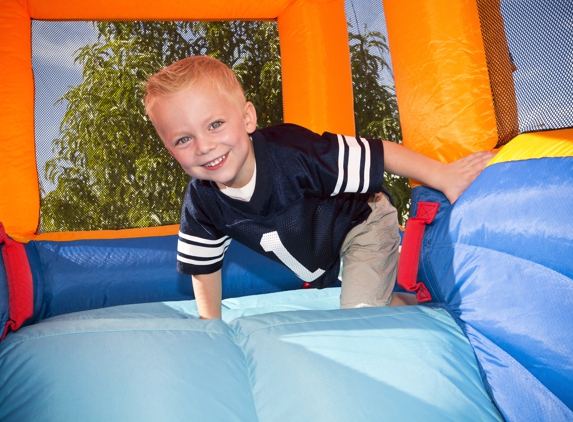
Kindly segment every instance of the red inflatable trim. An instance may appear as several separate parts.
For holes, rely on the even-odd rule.
[[[439,203],[433,202],[419,202],[416,216],[409,219],[406,224],[406,228],[402,245],[398,270],[398,285],[409,292],[415,292],[419,302],[431,301],[431,296],[428,290],[424,284],[417,281],[417,277],[419,265],[419,260],[425,228],[427,224],[432,222],[439,208]]]
[[[0,244],[4,244],[2,250],[2,254],[7,277],[9,298],[9,319],[2,334],[0,341],[4,339],[9,329],[15,332],[28,319],[33,316],[33,284],[31,272],[24,245],[7,237],[3,224],[0,221]]]

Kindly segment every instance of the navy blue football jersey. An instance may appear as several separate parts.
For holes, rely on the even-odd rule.
[[[316,287],[328,287],[337,281],[340,264],[340,248],[348,232],[367,218],[371,211],[367,201],[371,194],[382,191],[384,168],[384,154],[382,141],[326,133],[319,135],[297,125],[285,124],[256,131],[252,135],[257,170],[255,190],[249,202],[234,199],[222,193],[214,182],[192,179],[186,190],[182,212],[178,246],[178,271],[188,274],[209,274],[222,268],[224,255],[232,239],[288,267],[301,279]]]

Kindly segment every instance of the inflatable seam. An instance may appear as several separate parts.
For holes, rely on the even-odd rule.
[[[432,231],[428,229],[423,245],[420,260],[420,266],[419,271],[423,271],[427,281],[425,286],[431,291],[432,299],[432,303],[436,302],[445,305],[445,300],[440,289],[436,289],[435,286],[439,285],[436,274],[435,274],[433,265],[431,263],[430,251],[438,245],[433,243],[432,236]]]
[[[500,407],[495,398],[493,390],[489,382],[486,372],[482,366],[482,364],[476,352],[476,348],[474,344],[469,338],[467,328],[468,324],[464,321],[456,314],[448,310],[453,319],[461,330],[468,341],[472,349],[473,354],[476,361],[479,373],[484,387],[492,402],[497,409],[499,413],[505,416],[502,412]]]
[[[248,332],[240,336],[237,336],[236,339],[238,342],[242,342],[248,337],[256,332],[272,328],[302,324],[309,324],[319,322],[344,321],[361,320],[366,320],[370,319],[391,317],[399,315],[414,314],[420,315],[420,310],[416,307],[412,307],[413,311],[408,311],[388,313],[369,316],[361,315],[354,317],[325,318],[307,319],[303,321],[294,321],[268,325],[263,327],[255,328]],[[424,313],[424,315],[430,316],[436,320],[440,320],[429,314]]]
[[[238,344],[238,342],[234,339],[232,339],[235,343],[241,353],[246,370],[248,382],[248,387],[250,402],[251,407],[257,421],[260,420],[255,402],[254,394],[254,390],[255,384],[253,378],[252,370],[245,353],[244,347]]]

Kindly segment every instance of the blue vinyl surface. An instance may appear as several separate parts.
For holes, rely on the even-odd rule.
[[[437,219],[426,231],[420,265],[419,277],[429,288],[434,299],[433,305],[444,307],[457,319],[475,350],[492,395],[507,421],[542,420],[573,421],[573,329],[573,322],[573,157],[563,158],[549,158],[496,164],[487,168],[452,207],[443,203]],[[439,197],[437,192],[417,187],[416,200],[431,200]]]
[[[339,288],[321,290],[300,290],[227,300],[224,309],[224,320],[197,320],[192,302],[178,302],[129,305],[63,315],[48,319],[10,334],[0,346],[0,421],[189,421],[347,421],[351,420],[436,421],[501,421],[501,417],[490,400],[481,381],[473,351],[459,327],[444,310],[420,307],[347,309],[327,309],[338,306]]]

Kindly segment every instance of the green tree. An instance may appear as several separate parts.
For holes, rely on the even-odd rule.
[[[398,143],[402,143],[402,137],[398,113],[398,109],[394,87],[382,83],[380,77],[385,68],[390,69],[389,65],[383,58],[388,52],[387,40],[381,32],[371,31],[365,26],[363,35],[349,31],[349,36],[353,82],[355,119],[356,132],[358,136],[369,138],[380,138]],[[399,223],[403,225],[408,217],[411,191],[408,180],[397,176],[385,174],[385,186],[393,197],[398,213]]]

